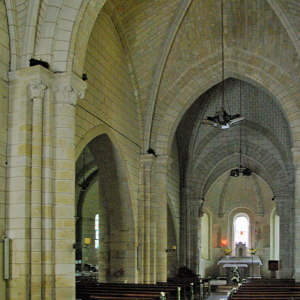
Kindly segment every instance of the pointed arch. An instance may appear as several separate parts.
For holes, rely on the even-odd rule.
[[[291,86],[297,86],[289,76],[278,66],[276,66],[262,57],[258,57],[254,54],[245,52],[243,61],[232,57],[226,61],[225,79],[231,77],[243,80],[261,89],[278,102],[289,123],[292,139],[292,143],[294,147],[300,143],[297,138],[297,130],[298,126],[295,120],[300,116],[296,101],[296,96],[300,93],[299,89],[291,91]],[[174,90],[170,90],[168,94],[174,95],[171,102],[166,106],[165,111],[158,111],[154,123],[155,130],[152,137],[155,148],[157,153],[162,155],[170,152],[173,138],[179,123],[182,117],[187,110],[196,99],[210,88],[220,82],[221,78],[221,71],[218,63],[207,69],[202,71],[189,82],[187,84],[183,79],[179,78],[173,85]],[[257,57],[259,63],[252,66],[253,55]],[[177,86],[184,86],[178,92]],[[277,70],[271,73],[267,70]],[[160,101],[164,102],[164,98]],[[195,68],[192,65],[191,69]],[[168,95],[163,96],[168,98]]]

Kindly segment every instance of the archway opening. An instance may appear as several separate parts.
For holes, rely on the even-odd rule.
[[[136,270],[136,244],[133,242],[135,238],[135,226],[131,204],[131,200],[123,169],[121,159],[117,150],[107,135],[103,134],[93,139],[84,149],[78,159],[76,166],[76,200],[77,205],[76,210],[77,214],[76,231],[76,269],[81,272],[97,272],[100,281],[104,282],[118,280],[118,269],[124,269],[127,278],[134,278]],[[85,243],[88,238],[90,241],[90,246]]]

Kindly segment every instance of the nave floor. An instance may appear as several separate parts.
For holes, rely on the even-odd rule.
[[[212,291],[209,297],[204,300],[227,300],[227,293],[232,290],[232,286],[227,286],[226,284],[226,280],[214,279],[213,278],[210,282]]]
[[[216,293],[212,292],[210,296],[204,300],[227,300],[227,293]]]

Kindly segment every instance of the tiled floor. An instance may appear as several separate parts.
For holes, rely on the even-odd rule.
[[[208,300],[226,300],[227,298],[227,294],[225,293],[211,293],[211,295],[207,298],[205,299]]]

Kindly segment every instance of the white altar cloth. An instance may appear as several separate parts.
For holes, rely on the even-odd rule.
[[[239,268],[240,272],[244,276],[248,277],[259,278],[261,277],[260,272],[260,267],[262,264],[261,260],[260,260],[259,256],[253,256],[253,260],[252,261],[252,257],[222,257],[218,262],[219,267],[220,265],[220,276],[226,276],[228,281],[231,275],[230,270],[230,269],[235,267]]]
[[[257,264],[262,265],[262,263],[259,257],[258,256],[254,256],[252,262],[252,257],[223,257],[219,262],[218,260],[218,265],[227,264],[248,264]]]
[[[223,267],[232,268],[236,267],[241,268],[246,268],[249,266],[246,264],[224,264]]]

